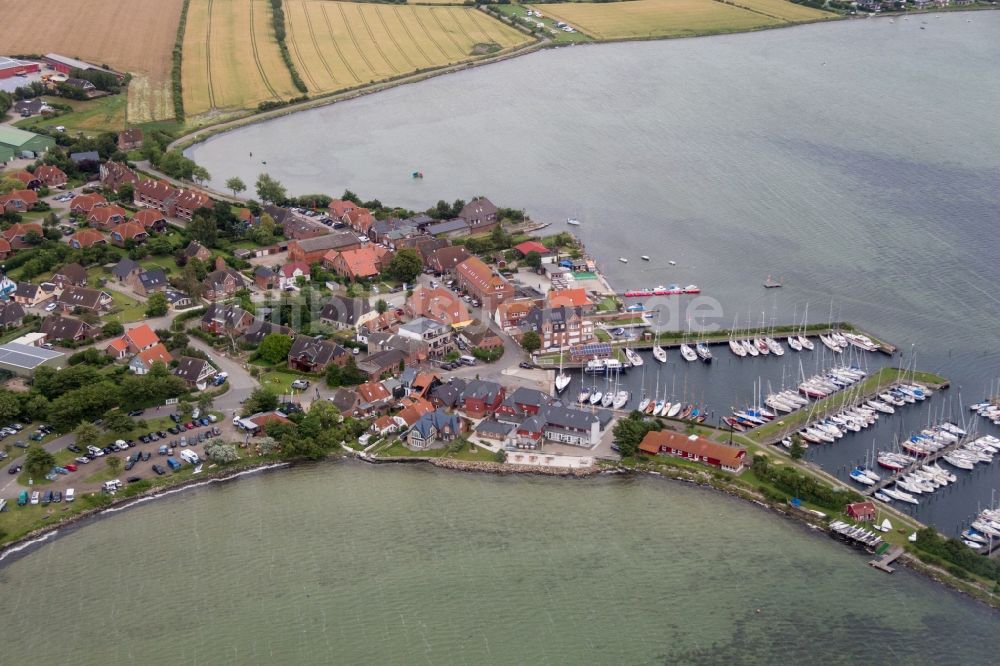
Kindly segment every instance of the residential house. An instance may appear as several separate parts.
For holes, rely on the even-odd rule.
[[[96,228],[103,230],[107,230],[125,222],[126,218],[126,210],[116,205],[108,205],[93,208],[86,216],[87,223]]]
[[[65,186],[68,181],[67,175],[59,167],[52,165],[40,165],[35,170],[34,175],[41,181],[44,186],[51,188],[61,188]]]
[[[361,316],[356,327],[357,329],[357,340],[363,342],[368,342],[367,337],[375,333],[384,332],[395,333],[398,329],[400,318],[395,309],[390,309],[380,315],[374,310]]]
[[[545,350],[583,344],[595,339],[593,321],[583,316],[582,308],[571,308],[563,306],[554,308],[536,308],[519,323],[521,332],[533,331],[537,333],[541,341],[541,348]]]
[[[470,234],[474,235],[488,232],[498,225],[498,208],[485,197],[477,197],[466,204],[459,213],[458,217],[469,223]]]
[[[342,251],[361,247],[362,243],[355,234],[348,232],[336,232],[313,238],[289,241],[288,248],[288,257],[290,261],[302,261],[309,265],[322,261],[327,253],[331,251]]]
[[[455,270],[456,280],[459,286],[483,304],[487,311],[493,311],[499,304],[514,297],[514,290],[511,284],[505,279],[492,271],[490,267],[477,257],[471,257],[457,265]]]
[[[508,395],[496,411],[497,419],[506,420],[512,423],[521,423],[525,417],[537,415],[544,408],[554,403],[554,399],[546,393],[538,390],[524,387],[519,387],[512,393]]]
[[[464,246],[446,246],[435,250],[431,252],[425,261],[425,265],[436,273],[441,274],[451,273],[458,265],[466,260],[471,256]]]
[[[88,279],[87,271],[84,267],[77,263],[71,263],[65,265],[54,273],[51,281],[61,289],[67,286],[86,286]]]
[[[606,410],[598,410],[594,412],[565,407],[559,404],[545,406],[535,415],[524,420],[516,431],[516,445],[520,448],[537,448],[543,440],[587,448],[591,448],[600,442],[602,432],[612,420],[612,414]]]
[[[226,267],[220,260],[221,267],[209,274],[202,283],[202,297],[208,301],[213,301],[232,297],[238,291],[246,286],[244,277],[235,269]]]
[[[113,301],[112,296],[105,291],[83,287],[68,286],[57,298],[58,307],[65,312],[71,312],[78,309],[94,312],[101,312],[111,308]]]
[[[200,320],[200,327],[202,331],[217,335],[242,335],[252,328],[255,320],[253,315],[235,304],[224,304],[212,303],[206,309]]]
[[[168,216],[190,221],[193,216],[193,212],[201,208],[208,208],[212,207],[212,200],[206,195],[200,191],[180,189],[169,203],[166,211],[162,211]]]
[[[213,206],[210,198],[202,192],[175,188],[164,181],[148,179],[141,180],[134,185],[134,204],[138,206],[154,208],[168,217],[190,220],[195,210]]]
[[[272,270],[265,266],[256,266],[253,272],[253,280],[254,284],[258,289],[265,290],[273,289],[277,283],[277,274]]]
[[[141,352],[132,357],[129,362],[129,369],[134,373],[138,375],[143,375],[148,373],[152,368],[154,363],[163,363],[166,367],[173,360],[172,356],[162,343],[158,343],[152,347]]]
[[[135,261],[127,257],[123,257],[111,270],[112,275],[120,282],[126,283],[130,283],[137,279],[139,274],[143,271],[142,266]]]
[[[306,372],[323,372],[332,363],[343,366],[350,356],[344,348],[333,342],[317,337],[313,338],[305,335],[296,337],[289,352],[287,361],[289,368]]]
[[[365,383],[358,385],[356,389],[361,399],[360,409],[363,413],[368,414],[379,412],[389,409],[393,401],[393,396],[381,381],[370,381]]]
[[[406,301],[405,310],[409,317],[425,317],[449,325],[457,325],[469,322],[471,317],[465,303],[451,291],[443,288],[435,288],[417,287]]]
[[[169,288],[165,290],[165,293],[170,309],[179,310],[191,307],[193,302],[189,295],[178,290]]]
[[[183,356],[178,361],[178,363],[173,372],[173,374],[182,378],[189,387],[203,390],[208,386],[209,380],[215,376],[216,370],[208,361],[198,358]]]
[[[66,79],[63,84],[70,87],[85,93],[89,96],[98,92],[96,86],[91,82],[85,79],[73,78],[72,77]]]
[[[237,426],[252,435],[256,436],[263,432],[268,424],[291,424],[292,422],[284,412],[277,410],[266,412],[260,412],[250,416],[238,420]]]
[[[90,247],[101,244],[107,244],[108,240],[102,233],[96,230],[88,228],[84,228],[72,234],[69,238],[69,245],[75,249],[81,249]]]
[[[148,296],[153,293],[166,290],[169,284],[165,271],[160,268],[153,268],[139,273],[136,280],[130,284],[131,288],[139,295],[144,296]]]
[[[5,239],[0,236],[0,259],[5,259],[11,254],[12,250],[10,243]],[[0,202],[0,206],[2,206],[2,202]]]
[[[278,276],[278,287],[283,290],[296,286],[300,277],[306,281],[310,281],[311,270],[309,265],[301,261],[293,261],[285,264],[279,269]]]
[[[3,174],[3,177],[6,178],[20,181],[24,189],[37,190],[42,186],[42,182],[39,176],[36,175],[24,170],[20,170]]]
[[[345,223],[361,235],[367,236],[375,220],[367,208],[356,208],[345,213],[341,219]]]
[[[60,315],[51,315],[44,318],[41,325],[40,332],[44,334],[49,341],[59,341],[63,340],[77,342],[99,335],[100,329],[78,319]]]
[[[498,327],[503,331],[508,333],[519,329],[521,321],[536,307],[535,302],[530,300],[513,300],[502,303],[496,308],[494,320]]]
[[[366,358],[357,362],[358,369],[366,373],[370,380],[377,380],[389,375],[395,374],[399,371],[400,363],[405,364],[407,361],[407,354],[399,349],[393,348],[372,354]]]
[[[110,343],[107,350],[109,354],[116,358],[123,358],[127,355],[141,352],[151,348],[160,343],[158,336],[146,323],[128,330],[121,336]]]
[[[442,221],[433,223],[426,226],[425,230],[427,234],[440,238],[455,238],[469,234],[469,225],[465,220],[456,218],[451,220]]]
[[[133,186],[140,180],[133,170],[126,165],[118,162],[109,161],[102,164],[100,168],[100,180],[102,187],[117,192],[122,186],[127,184]]]
[[[31,209],[38,201],[38,197],[35,191],[28,189],[14,190],[6,194],[0,195],[0,210],[7,212],[24,213]]]
[[[12,250],[24,249],[33,247],[33,243],[30,241],[33,236],[40,240],[44,237],[44,233],[40,224],[34,223],[15,223],[2,232],[2,236],[9,244]]]
[[[293,212],[286,217],[282,229],[283,235],[290,240],[302,240],[315,238],[331,234],[330,229],[321,223],[310,218],[301,216]]]
[[[391,253],[388,249],[376,244],[371,244],[363,247],[340,251],[330,250],[324,257],[323,264],[338,274],[351,280],[365,279],[376,277],[388,263],[391,258]]]
[[[445,442],[452,441],[462,433],[462,421],[457,415],[448,413],[439,409],[422,416],[407,432],[406,441],[408,448],[419,450],[428,449],[438,442]]]
[[[474,428],[474,434],[479,438],[499,442],[504,445],[513,442],[513,437],[516,427],[515,425],[507,422],[484,419]]]
[[[357,208],[356,204],[350,201],[342,200],[333,200],[329,205],[328,209],[330,217],[340,220],[347,214]]]
[[[703,462],[726,471],[737,473],[741,472],[745,466],[746,449],[719,444],[696,435],[689,436],[668,430],[648,432],[638,447],[640,451],[653,455],[661,453],[690,460]]]
[[[395,432],[399,427],[394,418],[388,415],[383,415],[374,420],[370,428],[373,433],[383,436],[387,434]]]
[[[588,295],[585,289],[581,288],[559,290],[553,289],[546,294],[547,303],[549,308],[567,307],[572,308],[579,308],[583,315],[587,315],[592,314],[595,309],[595,305]]]
[[[432,403],[425,399],[421,398],[404,398],[401,402],[403,408],[396,414],[393,417],[400,428],[410,428],[422,417],[426,414],[433,412],[435,409]]]
[[[184,254],[187,260],[196,259],[203,262],[207,262],[212,256],[211,251],[196,241],[191,241],[185,249]]]
[[[141,148],[143,141],[143,131],[139,128],[129,128],[122,131],[118,134],[116,143],[119,149],[124,152]]]
[[[328,398],[341,413],[345,415],[354,415],[360,402],[360,397],[355,390],[344,388],[339,388]]]
[[[295,338],[295,331],[288,327],[258,319],[254,319],[251,325],[239,338],[240,343],[249,347],[255,347],[259,345],[267,335],[276,334],[286,335],[291,338]]]
[[[514,248],[522,257],[526,257],[529,253],[534,252],[543,257],[553,256],[554,252],[538,241],[531,241],[529,240],[515,245]]]
[[[53,109],[40,98],[15,101],[11,109],[13,113],[25,118],[44,113],[51,113]]]
[[[0,328],[4,329],[21,326],[25,313],[23,306],[15,301],[8,301],[4,302],[0,302]]]
[[[165,216],[158,210],[151,208],[143,208],[136,213],[130,220],[134,223],[141,224],[146,231],[160,233],[166,230],[167,226],[167,221]]]
[[[399,336],[411,338],[422,342],[429,356],[439,358],[454,350],[455,344],[451,326],[446,323],[442,323],[426,317],[420,317],[400,326],[397,332]]]
[[[116,246],[123,247],[130,241],[136,244],[144,243],[148,239],[149,235],[142,225],[129,221],[117,225],[112,228],[109,234],[111,244]]]
[[[859,522],[871,522],[875,520],[877,515],[877,510],[873,502],[869,501],[856,502],[847,504],[845,508],[845,514],[850,517]]]
[[[14,301],[28,308],[36,306],[41,303],[50,298],[53,294],[45,290],[39,285],[27,282],[17,282],[13,297]]]
[[[506,397],[506,389],[501,385],[492,381],[476,379],[468,380],[461,395],[460,409],[472,418],[480,418],[495,412]]]
[[[369,229],[367,234],[370,240],[377,243],[383,243],[391,247],[395,246],[395,241],[401,240],[413,236],[419,232],[415,224],[408,220],[403,220],[396,218],[390,218],[385,220],[374,220]]]
[[[322,324],[330,326],[337,330],[344,330],[357,327],[363,315],[371,311],[367,300],[359,298],[349,298],[342,296],[333,296],[323,307],[320,313],[320,320]]]
[[[485,325],[472,325],[461,329],[460,338],[464,340],[468,345],[476,349],[487,350],[495,349],[504,347],[504,341],[491,329]]]
[[[91,194],[79,194],[72,199],[70,205],[70,212],[73,214],[87,216],[96,207],[102,206],[107,204],[106,198],[100,194],[93,193]]]

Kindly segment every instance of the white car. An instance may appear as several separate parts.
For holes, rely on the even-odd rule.
[[[56,302],[52,302],[45,307],[45,311],[47,312],[51,312],[55,310],[58,304]]]

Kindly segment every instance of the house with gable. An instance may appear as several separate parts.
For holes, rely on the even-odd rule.
[[[295,337],[287,358],[287,364],[290,369],[306,372],[323,372],[331,363],[342,366],[346,364],[350,356],[343,347],[333,342],[317,337],[313,338],[305,335]]]
[[[215,375],[217,371],[208,361],[199,358],[183,356],[178,361],[178,363],[173,372],[173,374],[183,379],[189,387],[203,390],[207,387],[209,382]]]
[[[439,409],[423,415],[410,429],[406,435],[406,443],[409,448],[416,450],[422,450],[430,448],[438,442],[445,443],[451,441],[460,436],[463,430],[462,420],[456,415]]]
[[[143,375],[148,373],[152,368],[154,363],[158,362],[168,366],[173,359],[170,353],[162,343],[158,343],[150,348],[142,351],[131,358],[128,365],[130,370],[137,375]]]

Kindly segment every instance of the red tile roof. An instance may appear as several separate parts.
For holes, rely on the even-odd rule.
[[[15,172],[2,174],[4,178],[9,178],[19,180],[26,188],[32,182],[40,179],[40,177],[25,171],[17,171]]]
[[[124,336],[131,341],[132,345],[140,349],[147,346],[158,343],[159,339],[155,332],[146,324],[142,324],[127,331]]]
[[[665,430],[648,432],[640,444],[639,449],[644,452],[655,454],[660,452],[663,447],[680,451],[693,456],[710,458],[719,461],[724,467],[737,468],[743,464],[743,459],[746,453],[745,449],[718,444],[701,437],[695,436],[690,437],[683,434]]]
[[[132,222],[141,224],[146,228],[150,227],[159,222],[166,222],[165,216],[160,212],[151,208],[144,208],[137,212],[131,219]]]
[[[51,165],[39,165],[35,171],[35,175],[48,185],[56,184],[55,185],[63,184],[67,181],[67,176],[62,170],[55,166]]]
[[[93,229],[86,228],[78,231],[70,237],[70,241],[76,241],[81,248],[88,247],[101,242],[107,242],[107,240],[103,234]]]
[[[162,343],[159,343],[147,350],[138,353],[138,357],[148,366],[152,366],[153,363],[159,361],[166,365],[170,363],[172,359],[171,355]]]
[[[381,382],[368,382],[358,386],[357,391],[364,401],[370,403],[391,398],[391,394]]]
[[[110,219],[117,216],[124,220],[127,212],[119,206],[114,205],[95,207],[88,216],[88,222],[99,225],[106,225]]]
[[[111,232],[118,235],[123,240],[131,239],[141,234],[146,234],[145,230],[142,225],[134,222],[128,221],[129,222],[124,222],[112,228]]]
[[[74,212],[89,212],[95,207],[108,202],[103,195],[97,194],[80,194],[73,198],[70,205],[70,210]]]
[[[549,292],[547,297],[550,307],[558,307],[562,306],[573,307],[578,307],[591,305],[591,301],[587,295],[586,290],[582,288],[574,288],[576,289],[554,290]]]
[[[549,254],[550,250],[541,243],[536,241],[525,241],[513,247],[516,250],[524,256],[531,252],[536,252],[542,255]]]

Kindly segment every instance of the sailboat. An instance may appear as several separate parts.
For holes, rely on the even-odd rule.
[[[687,361],[691,362],[697,360],[698,356],[696,352],[686,343],[682,343],[679,348],[681,356]]]
[[[632,367],[638,367],[643,366],[643,359],[637,352],[630,348],[625,347],[624,352],[626,358]]]
[[[561,394],[568,386],[571,380],[571,376],[563,371],[563,358],[562,351],[560,351],[560,360],[559,371],[555,379],[555,389],[557,394]]]
[[[747,352],[742,343],[735,338],[737,320],[734,319],[734,323],[728,343],[732,353],[739,357],[746,357]]]
[[[580,391],[578,397],[578,401],[581,405],[589,401],[591,394],[590,389],[584,388]]]
[[[655,344],[652,351],[655,359],[661,363],[667,363],[667,353],[665,349],[658,344]]]
[[[745,350],[750,356],[755,357],[759,355],[759,351],[752,341],[748,339],[743,339],[741,343]]]
[[[708,346],[703,342],[698,342],[696,345],[696,355],[704,362],[709,364],[712,360],[712,354]]]

